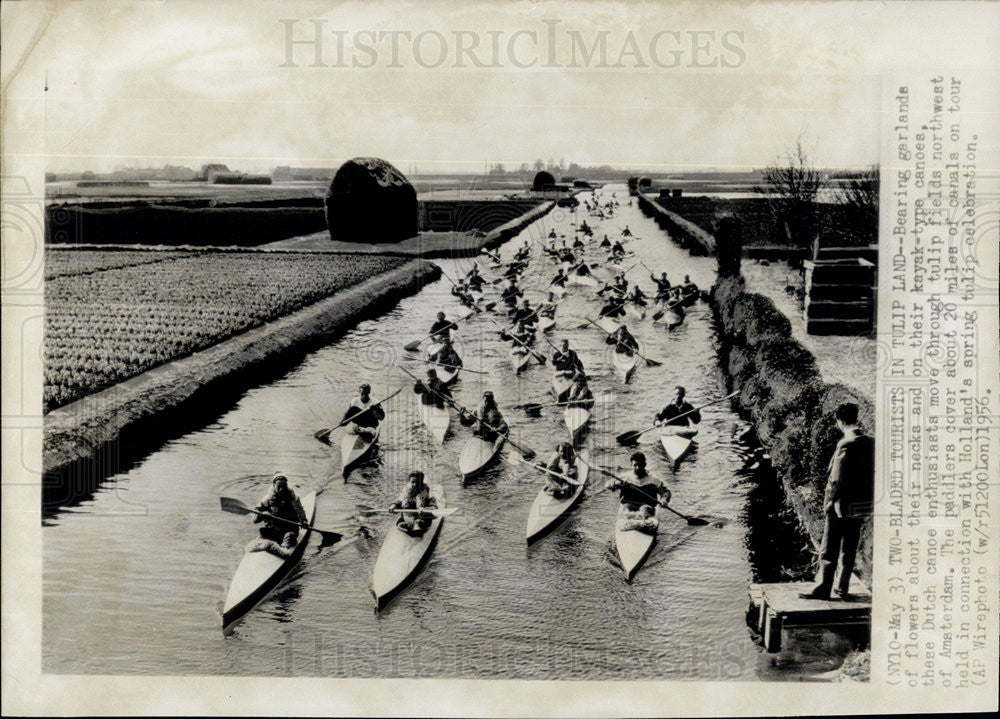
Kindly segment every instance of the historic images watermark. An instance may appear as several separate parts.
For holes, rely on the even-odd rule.
[[[741,29],[709,28],[662,28],[645,30],[605,29],[585,32],[565,26],[561,19],[543,19],[537,27],[516,29],[408,30],[373,28],[350,30],[337,27],[324,18],[292,19],[279,19],[281,27],[282,68],[420,68],[430,70],[449,68],[505,69],[681,69],[732,69],[741,67],[746,61],[746,33]]]

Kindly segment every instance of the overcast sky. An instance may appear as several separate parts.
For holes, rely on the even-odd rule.
[[[192,166],[216,160],[245,171],[267,171],[277,165],[332,166],[358,155],[380,155],[403,170],[481,171],[485,162],[503,162],[509,169],[538,158],[669,170],[698,168],[745,169],[766,165],[802,136],[817,165],[861,167],[878,161],[880,73],[905,56],[914,62],[962,64],[961,48],[990,47],[991,25],[970,23],[959,6],[951,16],[964,34],[957,43],[948,24],[922,25],[922,6],[847,3],[738,5],[534,2],[381,4],[200,2],[176,0],[169,2],[83,2],[56,6],[18,75],[4,68],[4,86],[20,102],[44,102],[44,150],[47,170],[109,170],[118,165],[159,166],[167,162]],[[26,46],[38,28],[27,23],[15,33]],[[919,39],[932,33],[947,40],[939,46]]]

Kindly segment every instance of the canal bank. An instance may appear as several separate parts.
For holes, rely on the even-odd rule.
[[[105,477],[127,470],[133,461],[171,437],[177,436],[216,416],[250,387],[281,375],[311,351],[335,339],[362,320],[388,311],[400,300],[440,277],[440,268],[424,260],[413,260],[398,268],[369,279],[285,317],[246,332],[187,357],[162,365],[107,389],[49,412],[45,417],[43,456],[43,511],[47,513],[89,495]]]

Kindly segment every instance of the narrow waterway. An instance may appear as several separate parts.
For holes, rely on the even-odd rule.
[[[790,670],[761,653],[746,625],[747,584],[755,574],[747,541],[747,497],[756,484],[740,473],[748,450],[735,439],[746,426],[724,402],[704,410],[695,449],[673,474],[659,444],[643,444],[652,472],[667,479],[678,511],[710,518],[709,526],[691,526],[672,514],[663,514],[657,547],[632,582],[626,583],[611,542],[618,501],[608,492],[587,499],[559,529],[529,549],[524,542],[525,517],[543,478],[534,469],[501,461],[483,476],[463,485],[456,462],[469,431],[456,423],[444,447],[435,446],[419,418],[412,382],[396,365],[422,372],[401,346],[425,334],[439,309],[454,317],[465,315],[442,278],[379,319],[366,322],[274,383],[253,389],[214,424],[169,442],[124,474],[110,478],[89,501],[48,519],[43,530],[43,670],[82,674],[184,674],[557,679],[786,679]],[[699,302],[673,332],[649,319],[628,322],[647,356],[663,361],[662,367],[641,367],[627,386],[613,373],[608,347],[596,329],[578,329],[584,316],[596,317],[600,305],[588,288],[573,288],[558,310],[552,341],[568,338],[587,368],[594,394],[614,397],[597,405],[586,441],[593,463],[625,469],[630,451],[614,442],[617,433],[646,427],[679,383],[695,405],[720,396],[709,307]],[[248,518],[219,512],[220,495],[255,503],[278,468],[301,490],[320,489],[315,524],[349,534],[345,541],[320,551],[313,542],[288,582],[226,634],[221,631],[219,606],[253,528]],[[397,494],[409,469],[419,468],[444,485],[450,504],[462,510],[445,521],[440,541],[423,573],[389,608],[376,616],[370,589],[372,568],[390,522],[378,517],[364,520],[371,536],[356,534],[355,504],[385,505]],[[505,344],[485,314],[462,323],[459,348],[467,367],[487,374],[464,373],[454,392],[461,403],[473,408],[484,390],[493,390],[518,443],[545,453],[566,434],[561,411],[551,409],[531,418],[513,405],[546,399],[551,370],[535,364],[515,378]],[[622,206],[611,220],[586,219],[596,230],[589,261],[605,262],[595,244],[606,231],[613,240],[627,224],[637,237],[627,247],[653,269],[709,288],[714,278],[714,259],[690,257],[629,202],[624,186],[604,189],[603,201],[615,191]],[[314,440],[313,431],[337,422],[360,382],[371,382],[376,398],[407,388],[388,404],[378,460],[342,481],[339,449]],[[582,209],[575,214],[558,208],[500,249],[506,260],[525,239],[541,240],[552,230],[573,238],[573,224],[587,217]],[[555,268],[536,251],[524,282],[530,300],[537,301]],[[465,273],[472,259],[439,262],[450,277]],[[639,265],[627,275],[650,291],[649,273]],[[592,475],[590,496],[604,483]]]

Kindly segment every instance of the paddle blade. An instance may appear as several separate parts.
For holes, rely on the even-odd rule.
[[[497,302],[491,302],[484,305],[484,310],[487,311],[492,311],[496,306]]]
[[[325,547],[330,546],[338,542],[342,539],[342,535],[338,533],[329,531],[317,530],[321,538],[321,541],[319,547],[321,549]]]
[[[619,444],[626,445],[635,444],[642,433],[639,431],[628,431],[617,436],[616,440]]]
[[[520,451],[522,457],[527,461],[532,461],[536,457],[537,453],[529,448],[524,448],[526,449]]]
[[[250,509],[243,504],[240,500],[228,497],[220,497],[221,510],[227,512],[242,515],[247,515],[252,513]]]
[[[687,523],[692,526],[705,526],[709,524],[709,522],[703,519],[696,517],[687,517]]]
[[[333,428],[328,428],[326,429],[322,429],[314,433],[314,437],[319,441],[325,444],[329,445],[330,443],[329,438]]]
[[[539,413],[543,406],[539,403],[526,403],[519,408],[523,409],[527,413],[532,414]]]
[[[651,359],[646,358],[646,362],[647,366],[661,366],[663,363],[659,361]]]
[[[659,310],[653,314],[652,317],[653,320],[656,321],[660,320],[664,315],[664,311],[660,310]]]
[[[418,350],[421,343],[421,341],[417,340],[404,345],[403,349],[409,352],[414,352]]]

